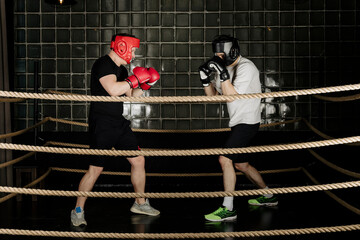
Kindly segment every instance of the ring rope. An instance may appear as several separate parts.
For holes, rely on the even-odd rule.
[[[118,233],[96,232],[75,232],[55,231],[33,230],[0,228],[0,234],[13,235],[39,236],[54,237],[62,237],[85,238],[104,238],[108,239],[112,238],[121,239],[187,239],[220,238],[238,238],[253,237],[276,236],[302,235],[307,234],[313,234],[330,233],[360,230],[360,224],[354,224],[348,225],[326,227],[306,228],[286,229],[264,230],[253,231],[231,232],[191,233]]]
[[[135,128],[131,129],[135,132],[148,132],[177,133],[187,133],[198,132],[196,133],[202,132],[200,133],[207,132],[221,132],[230,131],[230,128],[207,129],[180,130],[170,129],[169,130],[165,129],[133,129]],[[269,127],[285,124],[300,122],[302,119],[308,127],[317,134],[322,137],[326,139],[335,139],[323,133],[317,129],[312,125],[306,119],[302,118],[297,118],[295,119],[282,121],[280,122],[276,122],[264,124],[260,124],[260,128]],[[79,122],[49,117],[48,117],[50,121],[58,122],[66,124],[71,124],[81,126],[88,127],[88,124]],[[352,143],[354,144],[349,144],[352,145],[360,145],[359,143]]]
[[[360,99],[360,94],[354,94],[354,95],[338,97],[334,97],[318,95],[314,95],[314,97],[319,99],[329,101],[336,102],[340,102],[351,101]],[[66,94],[71,95],[72,93],[63,92],[59,91],[51,90],[47,90],[43,93],[61,94]]]
[[[35,155],[36,152],[29,152],[31,153],[24,154],[24,155],[12,160],[5,162],[0,164],[0,169],[3,168],[7,167],[14,164],[26,159],[34,155]]]
[[[290,193],[309,192],[335,189],[359,187],[360,185],[360,181],[352,181],[348,182],[345,182],[329,184],[306,186],[288,187],[282,188],[260,189],[249,190],[231,191],[205,192],[187,192],[155,193],[111,192],[99,192],[77,191],[53,190],[48,190],[24,188],[9,187],[5,186],[0,186],[0,192],[15,193],[19,193],[32,195],[51,196],[81,197],[95,197],[118,198],[210,198],[230,196],[248,196],[268,194],[281,194]]]
[[[230,131],[230,128],[221,128],[217,129],[205,129],[183,130],[176,130],[154,129],[131,129],[135,132],[151,132],[153,133],[157,132],[168,133],[189,133],[196,132],[198,133],[203,132],[201,133],[208,132],[221,132]],[[285,124],[294,123],[299,122],[299,121],[303,120],[310,130],[317,134],[325,139],[334,139],[334,137],[329,136],[323,133],[311,124],[306,119],[302,118],[296,118],[298,119],[286,120],[286,121],[263,124],[260,125],[260,128],[269,127]],[[49,117],[49,121],[60,122],[70,124],[78,125],[87,127],[88,125],[87,123],[83,123],[60,119]],[[360,143],[350,143],[346,145],[355,146],[360,146]]]
[[[46,93],[53,94],[68,95],[75,95],[72,93],[59,91],[47,89],[48,90],[46,90],[42,93],[48,94]]]
[[[330,101],[335,102],[339,102],[352,101],[360,99],[360,94],[357,94],[349,96],[336,97],[324,96],[318,95],[314,95],[314,97],[322,100]]]
[[[24,133],[49,121],[58,122],[66,124],[76,125],[85,127],[89,127],[87,123],[85,123],[61,119],[50,117],[46,117],[40,122],[32,126],[22,130],[16,132],[5,134],[0,135],[0,139],[16,136]],[[174,130],[156,129],[135,129],[131,129],[135,132],[149,132],[153,133],[157,132],[166,133],[190,133],[219,132],[230,131],[230,128],[210,129],[202,129],[184,130],[180,130],[172,129]],[[327,135],[318,130],[305,119],[303,118],[298,118],[296,119],[288,120],[280,122],[276,122],[265,124],[261,124],[259,128],[270,127],[285,124],[294,123],[303,120],[308,127],[314,132],[320,136],[326,139],[335,139]],[[354,143],[350,145],[355,145],[359,146],[360,143]]]
[[[338,97],[334,97],[318,95],[314,95],[314,97],[319,99],[329,101],[336,102],[340,102],[351,101],[360,99],[360,94],[354,94],[354,95]],[[61,94],[65,94],[72,95],[72,93],[63,92],[59,91],[51,90],[47,90],[43,93]]]
[[[82,148],[89,149],[90,147],[90,145],[81,144],[71,143],[62,142],[54,141],[48,141],[49,145],[58,146],[70,147],[75,148]],[[151,150],[155,151],[160,150],[165,150],[163,149],[147,148],[142,148],[140,149],[148,151]],[[114,149],[116,148],[111,148]]]
[[[26,159],[34,155],[36,152],[33,151],[17,158],[4,163],[1,163],[0,165],[0,169],[3,168],[7,167],[14,164]],[[79,144],[69,143],[57,142],[53,141],[49,141],[45,143],[44,146],[53,145],[71,147],[88,148],[89,148],[89,145]],[[152,150],[154,150],[153,148]]]
[[[24,155],[12,160],[5,162],[1,164],[0,165],[0,169],[14,164],[24,160],[34,155],[37,152],[28,152],[30,153],[24,154]],[[47,142],[42,146],[46,146],[51,145],[49,144],[51,143]]]
[[[55,122],[63,123],[66,124],[75,125],[79,126],[88,127],[88,123],[79,122],[67,120],[66,119],[62,119],[50,117],[48,117],[50,121]]]
[[[325,139],[333,139],[333,137],[331,137],[322,132],[316,128],[311,124],[310,123],[310,122],[305,119],[302,119],[304,123],[308,126],[308,128],[318,135]]]
[[[51,170],[51,168],[49,168],[42,176],[36,179],[32,182],[24,186],[24,188],[27,188],[33,186],[37,184],[43,180],[50,174]],[[8,200],[17,195],[17,193],[10,193],[12,194],[8,194],[8,195],[1,198],[0,199],[0,203],[4,202],[4,201]]]
[[[340,167],[328,161],[312,150],[311,149],[307,149],[315,158],[322,162],[329,167],[337,171],[349,176],[357,178],[360,178],[360,173],[353,172]],[[48,141],[49,145],[54,145],[72,147],[76,147],[89,148],[89,145],[76,144],[59,142]],[[186,173],[184,176],[222,176],[222,173],[200,173],[202,174],[196,173],[194,175]],[[126,175],[130,175],[130,173],[126,173],[114,174],[120,172],[110,172],[105,174],[110,175],[121,175],[125,176]],[[88,170],[82,170],[72,169],[68,171],[70,172],[74,172],[78,171],[81,172],[85,172]],[[175,174],[171,174],[168,176],[180,176],[180,174],[174,173]],[[238,171],[237,175],[242,175],[242,173]],[[150,175],[153,176],[161,176],[159,175]],[[65,171],[64,167],[61,171]],[[295,170],[300,168],[293,168]],[[153,150],[155,149],[150,149]]]
[[[167,129],[140,129],[132,128],[132,131],[135,132],[157,133],[194,133],[215,132],[221,132],[230,131],[230,128],[226,128],[208,129],[197,129],[187,130]],[[296,119],[288,120],[280,122],[276,122],[264,124],[262,124],[258,127],[262,128],[275,126],[285,124],[293,123],[301,121],[301,117]],[[79,122],[61,119],[49,117],[49,120],[54,122],[58,122],[66,124],[76,125],[81,126],[88,127],[88,124],[86,123]]]
[[[8,97],[40,99],[53,100],[76,101],[82,101],[125,102],[161,103],[188,102],[224,102],[233,101],[239,99],[267,98],[274,97],[284,97],[304,95],[318,94],[345,91],[356,90],[360,89],[360,84],[349,84],[351,85],[335,86],[331,87],[297,90],[273,92],[245,94],[228,95],[206,96],[168,96],[158,97],[154,96],[148,97],[132,97],[98,96],[92,96],[76,94],[71,95],[57,94],[32,93],[8,91],[0,91],[0,97]]]
[[[21,98],[6,98],[0,97],[0,102],[10,103],[21,102],[25,101],[27,99]]]
[[[349,210],[359,215],[360,215],[360,209],[357,208],[348,203],[333,193],[329,191],[324,191],[325,193],[336,201],[341,205],[348,209]],[[321,184],[318,180],[313,177],[305,168],[302,168],[302,170],[313,183],[318,185]]]
[[[22,102],[28,100],[24,98],[8,98],[0,97],[0,102],[10,102],[8,103],[17,102]],[[47,90],[43,92],[45,93],[49,93],[64,94],[73,94],[71,93],[62,92],[58,91],[51,90]]]
[[[327,166],[335,170],[344,174],[355,178],[359,178],[360,180],[360,173],[354,172],[340,167],[328,161],[324,158],[322,157],[314,151],[310,149],[307,149],[313,156]]]
[[[357,173],[340,167],[328,161],[324,158],[322,157],[314,151],[310,149],[307,149],[314,157],[329,167],[337,171],[349,176],[357,178],[360,178],[360,173]],[[48,141],[49,145],[54,145],[70,147],[76,147],[89,148],[89,145],[76,144],[59,142]],[[192,173],[187,173],[183,176],[189,177],[190,176],[222,176],[222,173],[194,173],[195,175],[190,174]],[[109,175],[130,175],[130,173],[112,172],[110,172],[105,174]],[[70,172],[86,172],[87,170],[70,169],[74,171],[68,171]],[[168,175],[170,176],[182,176],[182,175],[175,173],[173,174]],[[237,175],[242,175],[242,173],[238,171]],[[295,171],[300,168],[293,168]],[[65,167],[64,169],[58,171],[65,171]],[[161,176],[159,175],[150,175],[153,176]],[[119,173],[120,174],[115,174],[115,173]],[[1,164],[0,167],[1,169]]]
[[[172,177],[193,177],[214,176],[222,176],[222,173],[186,173],[182,174],[176,173],[172,174],[166,173],[146,173],[146,176]],[[55,167],[51,167],[46,173],[37,179],[25,186],[23,187],[25,188],[30,187],[38,183],[43,180],[43,179],[49,175],[50,171],[74,172],[77,173],[84,173],[88,170],[75,169],[59,168]],[[282,169],[274,170],[270,170],[258,171],[262,174],[268,174],[275,173],[288,172],[299,171],[303,168],[300,167],[298,168]],[[109,175],[128,176],[132,175],[128,172],[114,172],[104,171],[100,174]],[[8,200],[17,195],[17,193],[11,193],[4,197],[0,198],[0,203],[4,202],[4,201]],[[237,172],[236,175],[244,175],[240,172]]]
[[[49,121],[62,123],[67,124],[75,125],[79,126],[88,127],[88,124],[86,123],[79,122],[62,119],[55,118],[51,117],[47,117],[38,123],[30,127],[14,132],[6,134],[2,134],[0,135],[0,139],[16,136],[17,136],[26,132],[43,124],[44,124]],[[131,128],[135,132],[157,133],[194,133],[215,132],[219,132],[230,131],[230,128],[210,129],[202,129],[184,130],[180,130],[172,129],[174,130],[156,129],[137,129]],[[269,123],[267,124],[261,124],[259,128],[270,127],[285,124],[298,122],[302,119],[299,118],[298,119],[286,120],[287,121]]]
[[[0,137],[0,139],[4,139],[5,138],[17,136],[27,132],[32,129],[37,127],[47,122],[48,120],[49,122],[49,118],[44,118],[43,120],[37,123],[30,127],[14,132],[5,134],[1,134]]]
[[[60,146],[69,147],[84,148],[90,148],[90,145],[81,144],[69,143],[60,142],[54,141],[50,141],[48,142],[50,146],[51,145]]]
[[[223,176],[223,173],[146,173],[146,176],[157,177],[200,177],[219,176]],[[279,169],[258,171],[262,174],[271,174],[275,173],[292,172],[300,171],[302,167],[297,168]],[[66,168],[52,167],[50,168],[54,171],[66,172],[77,173],[84,173],[88,171],[84,169],[72,169]],[[131,176],[131,172],[118,172],[106,171],[102,171],[101,175],[102,174],[106,175],[125,176]],[[236,172],[236,175],[245,175],[241,172]]]
[[[7,143],[0,143],[0,149],[17,150],[31,151],[51,153],[69,154],[88,155],[122,156],[186,156],[213,155],[228,154],[251,153],[262,152],[279,151],[299,149],[303,149],[326,146],[351,143],[360,141],[360,136],[355,136],[351,137],[309,142],[305,142],[292,144],[258,146],[239,148],[214,148],[208,149],[186,150],[166,150],[148,151],[126,150],[116,150],[94,149],[65,148],[37,146]]]
[[[5,134],[0,135],[0,139],[16,136],[24,133],[49,121],[58,122],[66,124],[76,125],[85,127],[89,127],[87,123],[85,123],[61,119],[51,117],[47,117],[38,123],[32,126],[25,129],[20,130],[16,132]],[[219,132],[230,131],[230,128],[222,128],[218,129],[202,129],[184,130],[180,130],[150,129],[131,129],[135,132],[149,132],[153,133],[157,132],[166,133],[186,133],[215,132]],[[286,121],[263,124],[260,125],[260,128],[269,127],[285,124],[298,122],[302,119],[308,127],[317,134],[322,137],[326,139],[333,139],[333,138],[323,133],[310,124],[306,119],[302,118],[287,120]],[[360,143],[350,144],[353,145],[360,145]]]
[[[302,119],[304,122],[309,128],[311,130],[318,135],[324,138],[325,139],[334,139],[334,137],[329,136],[319,130],[312,125],[305,119],[304,118]],[[346,145],[355,146],[360,146],[360,143],[351,143],[349,144]]]
[[[339,167],[326,160],[319,155],[317,154],[313,151],[308,149],[309,152],[315,157],[326,165],[342,173],[356,178],[360,178],[360,174],[355,172],[350,171]],[[35,154],[35,152],[30,152],[16,159],[0,164],[0,168],[3,168],[21,161]],[[62,146],[79,147],[85,148],[89,147],[88,145],[65,143],[49,141],[49,142],[45,143],[44,146],[51,145],[58,145]],[[123,173],[119,172],[121,173],[113,173],[113,175],[125,175],[130,173]],[[219,173],[214,173],[214,175],[207,175],[207,173],[201,173],[207,176],[214,176]],[[191,174],[187,176],[193,176]],[[179,174],[175,174],[173,175],[177,175]],[[195,175],[197,174],[196,172]],[[185,176],[187,175],[186,173]]]
[[[352,101],[360,99],[360,94],[355,94],[350,96],[334,97],[318,95],[314,95],[314,97],[319,99],[322,100],[330,101],[335,102],[339,102]],[[6,102],[13,103],[26,101],[28,99],[22,98],[8,98],[0,97],[0,102]],[[43,93],[55,94],[70,95],[74,95],[71,93],[63,92],[59,91],[51,90],[47,90]]]
[[[310,149],[307,150],[317,159],[329,167],[337,171],[349,176],[356,178],[360,178],[360,174],[340,167],[328,161],[322,157],[314,151]],[[222,173],[146,173],[147,176],[170,177],[195,177],[216,176],[222,176]],[[20,157],[5,163],[0,164],[0,169],[16,163],[21,161],[35,154],[35,152],[30,152]],[[270,170],[260,171],[261,174],[274,173],[286,172],[295,171],[299,171],[301,168],[289,168],[291,169]],[[53,171],[73,172],[80,173],[84,173],[88,170],[52,167]],[[62,143],[49,141],[44,145],[55,145],[83,147],[88,147],[88,145],[74,144]],[[119,172],[103,171],[102,174],[107,175],[130,176],[130,172]],[[237,172],[236,175],[244,175],[240,172]]]

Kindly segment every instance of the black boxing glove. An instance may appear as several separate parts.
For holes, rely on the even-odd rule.
[[[198,68],[200,69],[198,69],[200,76],[200,80],[202,84],[204,87],[209,86],[210,82],[210,75],[212,71],[208,68],[208,62],[207,62],[203,64]]]
[[[214,56],[213,58],[208,61],[208,68],[213,71],[216,71],[219,75],[222,82],[230,79],[230,76],[225,64],[224,60],[217,56]]]

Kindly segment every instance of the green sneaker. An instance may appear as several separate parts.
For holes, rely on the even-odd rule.
[[[270,198],[268,198],[264,196],[261,196],[255,199],[250,199],[248,200],[248,204],[258,206],[276,206],[278,203],[278,201],[276,197],[274,196]]]
[[[205,219],[209,221],[217,222],[224,221],[228,221],[235,220],[237,217],[236,211],[230,211],[225,207],[221,207],[212,213],[205,215]]]

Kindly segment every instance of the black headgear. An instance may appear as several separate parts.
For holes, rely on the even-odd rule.
[[[232,64],[240,55],[240,49],[237,38],[231,37],[227,35],[220,35],[213,40],[212,44],[212,48],[214,53],[224,53],[225,55],[225,61],[227,66]]]

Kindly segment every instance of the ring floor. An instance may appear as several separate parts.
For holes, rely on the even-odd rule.
[[[234,202],[239,218],[233,222],[208,222],[204,220],[204,215],[218,208],[222,202],[222,198],[184,199],[150,199],[150,204],[161,211],[160,216],[154,217],[133,214],[129,211],[134,199],[89,198],[86,207],[86,219],[89,225],[84,228],[74,228],[70,226],[70,210],[74,207],[75,197],[55,197],[39,196],[37,201],[32,201],[31,196],[23,196],[23,201],[17,202],[15,198],[0,204],[0,228],[61,231],[107,232],[128,233],[165,233],[234,232],[264,230],[321,227],[354,224],[359,224],[359,216],[340,205],[323,192],[310,192],[306,193],[299,193],[278,195],[279,203],[277,207],[252,207],[247,204],[248,197],[236,197]],[[199,184],[158,184],[150,180],[148,192],[173,192],[211,190],[214,186]],[[347,232],[290,236],[247,238],[249,239],[359,239],[360,231]],[[306,185],[308,179],[301,173],[286,173],[275,178],[265,177],[272,179],[283,178],[289,181],[280,185],[285,186]],[[93,191],[115,191],[132,192],[130,184],[120,184],[115,187],[98,186]],[[36,237],[0,235],[0,239],[72,239],[70,238]],[[247,183],[245,177],[239,177],[237,189],[254,189],[253,185]],[[334,193],[339,193],[343,196],[349,194],[356,197],[348,190],[335,190]],[[56,173],[51,177],[56,178],[68,173]],[[221,190],[220,185],[215,187],[214,191]],[[280,186],[268,184],[272,187]],[[291,183],[291,178],[296,180]]]

